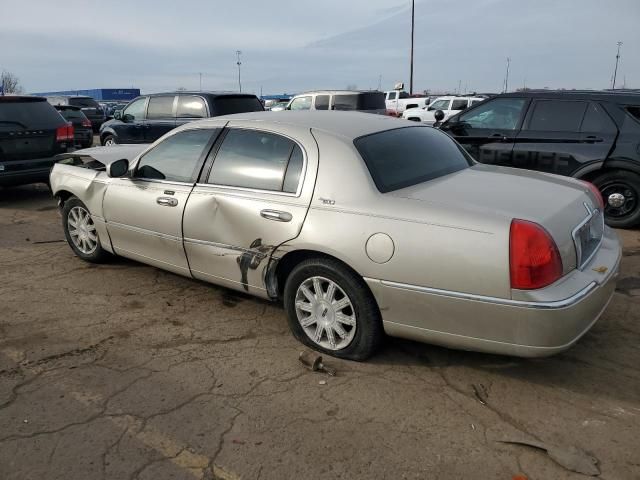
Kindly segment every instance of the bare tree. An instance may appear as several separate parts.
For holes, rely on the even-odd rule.
[[[19,94],[23,92],[23,88],[20,84],[18,77],[12,73],[7,71],[3,71],[0,77],[0,84],[2,85],[4,94]]]

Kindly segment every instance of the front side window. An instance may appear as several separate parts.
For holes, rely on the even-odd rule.
[[[397,92],[390,92],[389,94],[389,98],[387,99],[392,100],[396,100],[397,96]]]
[[[443,99],[445,100],[438,100],[434,101],[430,106],[429,104],[428,110],[432,111],[439,110],[448,110],[449,108],[450,100],[449,100]]]
[[[150,97],[147,112],[147,119],[164,119],[173,117],[173,110],[174,96],[158,96],[154,97]]]
[[[329,109],[329,105],[330,97],[329,95],[317,95],[315,98],[315,109],[318,110],[327,110]]]
[[[131,121],[138,120],[142,120],[144,116],[146,98],[140,98],[135,100],[124,109],[123,113],[123,117],[127,115],[127,120]]]
[[[207,111],[205,103],[202,98],[195,96],[184,96],[182,95],[178,97],[177,114],[176,114],[178,118],[207,118]]]
[[[461,114],[458,121],[471,128],[486,129],[498,129],[515,130],[517,126],[524,107],[526,103],[526,99],[522,98],[498,98],[486,102],[468,112]]]
[[[585,113],[587,103],[583,101],[540,100],[535,103],[532,115],[529,124],[528,131],[579,132],[581,123]]]
[[[181,182],[192,182],[196,175],[196,169],[199,165],[199,161],[210,139],[220,129],[194,129],[182,131],[165,139],[142,157],[136,168],[135,177],[156,180],[163,180]]]
[[[253,130],[232,129],[226,135],[214,160],[207,182],[211,184],[292,193],[296,192],[302,169],[302,151],[294,142],[282,136],[265,132]]]
[[[304,97],[299,97],[293,99],[290,105],[289,110],[310,110],[312,101],[312,96],[306,96]]]
[[[354,140],[354,144],[362,157],[379,191],[383,193],[389,192],[434,179],[469,167],[473,163],[456,143],[447,135],[436,129],[425,127],[405,127],[372,134]]]

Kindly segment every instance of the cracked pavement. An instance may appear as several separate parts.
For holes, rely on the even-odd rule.
[[[55,479],[228,479],[512,478],[519,473],[530,479],[577,479],[585,476],[564,470],[541,450],[498,442],[518,435],[561,446],[574,445],[598,458],[602,479],[640,479],[640,307],[640,230],[620,231],[625,247],[619,288],[601,320],[572,350],[548,359],[527,360],[450,350],[389,338],[381,352],[365,364],[324,358],[339,371],[337,378],[306,371],[296,360],[301,347],[289,333],[281,306],[122,259],[96,267],[75,257],[65,242],[55,203],[43,185],[0,190],[0,480]]]

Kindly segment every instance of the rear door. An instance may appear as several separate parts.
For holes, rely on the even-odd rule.
[[[514,142],[528,104],[529,100],[525,98],[517,98],[501,97],[485,101],[479,105],[454,117],[440,128],[449,133],[478,161],[482,163],[511,166],[512,162],[512,153]]]
[[[166,133],[175,128],[176,124],[175,103],[176,99],[176,95],[162,95],[158,96],[153,96],[149,98],[146,117],[144,123],[144,139],[146,143],[152,143]]]
[[[576,100],[540,99],[534,99],[525,119],[522,129],[517,136],[514,147],[512,164],[516,167],[564,175],[568,175],[586,160],[585,155],[589,157],[592,146],[583,142],[580,129],[589,102]]]
[[[237,122],[230,122],[218,147],[207,161],[200,180],[189,199],[184,218],[184,243],[193,277],[268,297],[264,280],[271,253],[277,246],[299,234],[310,203],[317,166],[317,146],[308,129],[297,129],[296,140],[277,132],[246,127]]]

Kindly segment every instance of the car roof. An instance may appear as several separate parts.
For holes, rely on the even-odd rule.
[[[168,92],[162,92],[147,94],[139,95],[142,97],[149,97],[169,95],[193,95],[214,97],[223,96],[246,97],[257,97],[253,94],[228,91],[172,91]]]
[[[605,90],[531,90],[520,92],[513,92],[501,94],[493,98],[507,97],[530,98],[568,99],[577,100],[591,100],[608,101],[616,103],[640,102],[640,90],[623,90],[619,91]]]
[[[342,94],[340,95],[352,94],[354,95],[366,93],[378,93],[383,94],[385,93],[380,91],[374,90],[311,90],[313,91],[308,91],[297,94],[295,96],[299,96],[315,94]]]
[[[447,95],[443,96],[439,96],[434,98],[434,101],[441,100],[459,99],[480,100],[485,100],[485,98],[484,97],[480,97],[463,95]]]
[[[399,119],[394,117],[354,111],[292,111],[272,112],[267,111],[263,112],[249,112],[215,117],[186,124],[192,127],[204,126],[211,124],[220,125],[219,120],[251,122],[268,126],[268,124],[298,127],[309,129],[321,130],[335,136],[339,136],[351,140],[369,134],[396,128],[409,127],[423,127],[413,122]]]
[[[46,102],[46,98],[42,97],[35,96],[13,95],[6,95],[4,96],[0,96],[0,102],[5,103],[10,103],[31,102]]]

